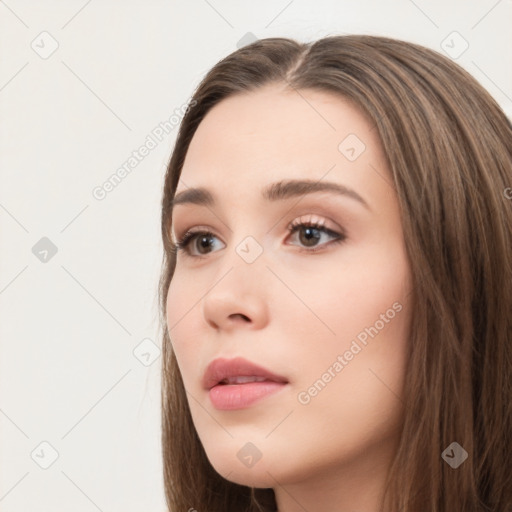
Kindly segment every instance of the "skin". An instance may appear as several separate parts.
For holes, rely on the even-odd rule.
[[[291,512],[308,510],[377,512],[383,496],[385,474],[396,449],[403,416],[402,395],[410,319],[410,269],[406,253],[397,197],[376,129],[361,112],[341,97],[315,90],[294,91],[281,84],[272,84],[251,92],[227,98],[213,108],[198,127],[187,154],[177,192],[198,186],[208,187],[217,197],[217,206],[175,205],[171,230],[174,241],[190,228],[209,229],[215,234],[210,247],[202,250],[199,237],[188,246],[190,255],[180,250],[167,299],[167,318],[170,335],[185,386],[194,424],[211,464],[219,474],[238,484],[275,489],[279,512]],[[288,386],[245,409],[223,411],[215,409],[200,382],[207,366],[214,358],[242,356],[288,379]],[[260,197],[260,190],[272,182],[296,178],[331,181],[351,187],[369,204],[369,210],[355,199],[324,192],[269,203]],[[334,362],[348,350],[358,334],[376,323],[395,303],[402,307],[361,348],[338,373],[332,369]],[[333,243],[334,237],[322,232],[316,245],[309,245],[304,228],[291,235],[286,226],[294,220],[324,222],[327,228],[347,236],[341,244]],[[236,251],[236,246],[250,235],[260,244],[263,253],[249,265]],[[367,148],[352,162],[337,147],[350,134],[356,134]],[[255,444],[262,456],[251,468],[242,464],[236,454],[248,441]],[[331,379],[306,405],[297,398],[331,368]],[[317,253],[306,252],[321,246]]]

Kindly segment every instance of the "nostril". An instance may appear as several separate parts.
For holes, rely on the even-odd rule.
[[[237,318],[239,317],[244,320],[249,321],[251,320],[245,315],[243,314],[233,314],[229,316],[233,318]]]

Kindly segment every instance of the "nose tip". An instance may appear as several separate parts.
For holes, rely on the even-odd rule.
[[[262,271],[255,271],[256,261],[247,271],[246,264],[242,261],[241,271],[247,273],[246,275],[225,277],[235,268],[235,264],[221,277],[203,298],[203,316],[208,324],[216,329],[232,329],[237,327],[247,329],[259,329],[268,322],[268,312],[269,292],[263,281]],[[247,276],[253,272],[252,279]]]

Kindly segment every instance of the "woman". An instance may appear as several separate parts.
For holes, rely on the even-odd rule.
[[[163,451],[166,494],[170,510],[225,511],[466,511],[512,511],[511,441],[512,437],[512,204],[506,192],[512,184],[512,126],[494,100],[468,73],[443,56],[418,45],[385,37],[349,35],[329,37],[306,45],[283,37],[264,39],[240,49],[213,66],[196,91],[181,126],[166,175],[162,205],[162,233],[165,251],[160,286],[161,321],[167,328],[163,341]]]

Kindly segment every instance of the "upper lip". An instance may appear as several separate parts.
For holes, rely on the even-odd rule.
[[[248,360],[241,357],[237,357],[233,359],[218,358],[212,361],[208,366],[202,380],[203,387],[208,390],[215,386],[224,379],[229,377],[244,376],[249,376],[264,377],[271,381],[280,382],[288,382],[286,378],[278,375]]]

